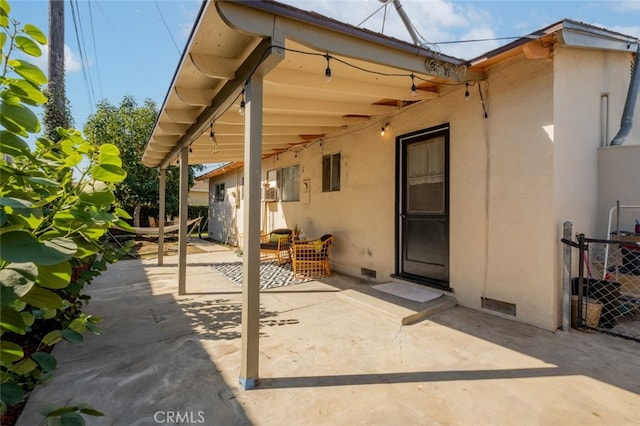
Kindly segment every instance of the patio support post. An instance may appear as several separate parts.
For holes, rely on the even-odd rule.
[[[572,251],[572,247],[567,244],[563,244],[563,266],[564,264],[563,273],[562,313],[562,327],[564,331],[569,331],[571,327],[571,283]],[[570,241],[572,237],[572,223],[568,221],[563,223],[563,238]]]
[[[189,148],[190,147],[186,146],[181,149],[179,164],[180,169],[179,182],[179,231],[178,254],[178,295],[186,295],[186,261],[187,239],[187,232],[188,210],[187,202],[188,196],[188,182],[189,168],[188,164]]]
[[[166,213],[165,212],[166,186],[166,168],[160,168],[159,187],[159,208],[158,229],[159,233],[158,236],[158,257],[157,266],[163,266],[164,236],[164,222]]]
[[[242,306],[241,350],[240,383],[244,390],[253,389],[258,376],[259,362],[259,330],[260,296],[259,286],[260,248],[259,244],[261,207],[261,171],[262,137],[263,79],[259,69],[247,82],[245,89],[245,147],[244,152],[245,201],[243,255]]]

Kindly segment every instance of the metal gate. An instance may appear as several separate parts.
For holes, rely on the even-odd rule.
[[[588,238],[583,234],[577,235],[577,241],[561,240],[565,243],[577,249],[579,262],[578,276],[571,279],[571,320],[573,329],[590,329],[640,342],[640,234],[613,233],[612,240],[605,240]]]

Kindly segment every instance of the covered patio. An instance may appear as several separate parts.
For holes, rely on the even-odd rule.
[[[144,165],[160,168],[160,217],[164,217],[164,177],[168,167],[178,165],[181,169],[180,200],[180,234],[178,270],[178,295],[187,294],[186,253],[187,165],[224,162],[243,163],[246,213],[244,217],[242,324],[242,343],[240,381],[245,389],[253,388],[258,377],[259,339],[259,237],[261,230],[261,162],[264,158],[303,148],[308,144],[321,142],[324,137],[348,132],[355,128],[377,126],[384,129],[389,119],[408,105],[436,98],[447,91],[483,79],[482,72],[472,71],[466,62],[433,51],[275,2],[229,1],[204,2],[142,159]],[[164,264],[160,255],[158,265]]]
[[[203,252],[188,255],[189,295],[176,296],[178,256],[167,256],[163,267],[156,266],[156,259],[120,261],[112,266],[87,289],[92,297],[89,313],[103,318],[100,337],[89,333],[81,345],[62,342],[54,350],[59,363],[52,379],[35,388],[17,425],[30,426],[42,423],[41,407],[86,403],[105,413],[105,417],[86,417],[91,425],[203,424],[208,425],[446,424],[591,425],[628,425],[640,423],[639,344],[596,333],[547,331],[463,307],[455,307],[408,327],[377,313],[353,307],[341,297],[345,292],[366,290],[368,286],[344,275],[263,291],[260,305],[261,379],[258,388],[246,393],[238,382],[243,298],[239,287],[212,269],[211,264],[239,260],[234,250],[195,238],[189,242],[199,245]]]

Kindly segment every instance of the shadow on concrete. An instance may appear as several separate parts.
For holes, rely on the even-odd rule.
[[[500,379],[508,379],[562,376],[577,374],[559,370],[555,367],[542,368],[509,369],[501,370],[471,370],[449,371],[418,372],[384,373],[323,376],[311,376],[272,378],[261,378],[258,387],[262,389],[297,388],[332,386],[343,386],[402,383],[412,383],[485,380]]]
[[[183,311],[185,316],[190,320],[190,326],[198,335],[202,339],[220,340],[218,339],[229,340],[240,339],[241,335],[240,329],[242,310],[242,303],[234,302],[228,299],[218,299],[207,301],[196,300],[188,297],[183,297],[178,300],[178,304]],[[294,325],[300,322],[296,319],[276,319],[279,313],[274,311],[268,311],[261,307],[259,320],[260,328],[260,337],[267,337],[266,327],[289,325]]]
[[[89,418],[90,425],[145,425],[163,423],[169,412],[172,419],[180,413],[181,418],[203,419],[202,424],[250,424],[243,408],[237,401],[234,391],[225,381],[217,366],[201,343],[203,337],[214,339],[237,339],[240,335],[236,327],[239,323],[241,306],[222,299],[201,302],[183,301],[177,304],[175,298],[169,293],[157,294],[158,286],[152,286],[138,275],[146,269],[139,260],[129,260],[111,266],[108,273],[96,279],[89,290],[92,300],[85,312],[104,319],[101,336],[86,335],[83,343],[75,345],[60,343],[54,350],[59,363],[52,380],[37,387],[31,396],[17,424],[23,426],[41,424],[43,418],[39,411],[45,406],[62,406],[84,402],[105,413],[104,417]],[[207,335],[199,333],[204,323],[209,326]],[[150,272],[156,280],[158,268],[151,268]],[[263,312],[266,319],[276,316],[271,312]]]
[[[556,366],[556,375],[583,375],[640,395],[640,363],[638,359],[640,346],[635,342],[592,332],[584,332],[572,329],[569,333],[561,330],[551,332],[504,318],[465,308],[456,308],[430,318],[431,321],[477,338],[543,361]]]

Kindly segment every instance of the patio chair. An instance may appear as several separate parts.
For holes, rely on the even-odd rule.
[[[290,261],[290,254],[291,242],[293,231],[285,228],[277,229],[260,236],[260,249],[261,259],[273,259],[277,260],[278,264],[281,265]]]
[[[327,234],[316,240],[296,241],[295,239],[292,243],[292,269],[295,278],[322,278],[330,276],[331,272],[329,262],[329,253],[333,243],[333,235]]]

